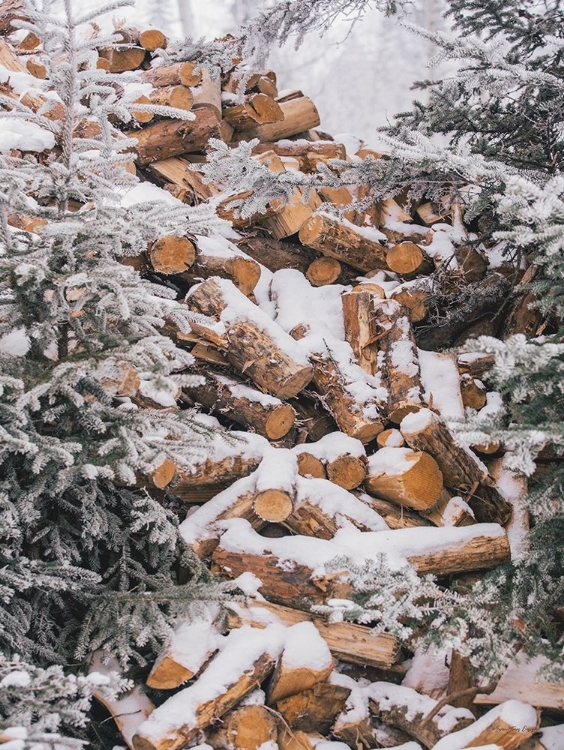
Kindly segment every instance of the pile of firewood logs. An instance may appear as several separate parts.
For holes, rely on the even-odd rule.
[[[188,474],[168,460],[141,483],[159,499],[180,498],[189,509],[180,533],[219,576],[238,578],[248,599],[234,603],[227,618],[178,625],[174,638],[155,662],[146,681],[156,709],[140,684],[128,697],[108,705],[127,745],[135,750],[167,750],[205,743],[217,750],[306,750],[332,742],[354,748],[393,747],[459,750],[469,747],[540,750],[564,747],[564,735],[557,725],[564,707],[563,687],[534,682],[536,667],[516,660],[494,689],[484,685],[457,651],[440,658],[415,652],[390,634],[371,635],[368,625],[328,622],[311,608],[355,595],[330,563],[347,557],[360,565],[381,555],[438,577],[445,587],[461,584],[508,560],[528,522],[518,503],[527,487],[502,466],[503,445],[484,441],[469,448],[460,446],[451,428],[467,409],[496,411],[501,399],[481,381],[493,363],[489,356],[444,353],[476,335],[538,334],[544,321],[527,308],[528,296],[511,292],[512,278],[532,275],[532,269],[516,269],[463,224],[460,204],[445,192],[445,203],[406,204],[399,197],[358,209],[354,206],[368,195],[357,188],[322,189],[304,198],[298,188],[288,205],[271,205],[263,215],[236,219],[221,185],[205,183],[198,169],[212,136],[231,144],[258,138],[254,157],[271,170],[311,172],[334,159],[354,161],[381,155],[350,138],[345,145],[314,129],[321,124],[314,103],[300,91],[279,93],[273,71],[258,71],[248,79],[243,102],[235,97],[240,83],[232,69],[215,78],[191,62],[164,63],[152,53],[168,44],[161,31],[123,28],[123,48],[100,50],[99,67],[114,73],[138,70],[139,80],[154,88],[138,102],[191,110],[195,120],[165,118],[140,109],[126,134],[136,140],[134,157],[137,174],[188,205],[213,200],[220,216],[232,219],[237,237],[165,236],[128,263],[153,280],[177,289],[179,302],[202,316],[187,336],[170,327],[166,332],[195,356],[201,383],[179,389],[174,406],[140,391],[140,379],[130,371],[112,388],[115,395],[153,408],[201,410],[201,419],[237,431],[238,441],[210,443],[208,456]],[[13,30],[4,18],[0,64],[11,71],[45,78],[39,40]],[[47,100],[39,91],[15,93],[7,80],[1,91],[39,111]],[[41,232],[40,224],[18,213],[9,222],[20,229]],[[465,292],[460,308],[447,309],[461,288]],[[96,124],[82,121],[76,126],[95,134]],[[55,103],[45,116],[62,117]]]

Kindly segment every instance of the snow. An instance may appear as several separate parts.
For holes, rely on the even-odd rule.
[[[241,574],[233,581],[245,596],[254,597],[260,596],[258,591],[263,582],[260,579],[252,573],[247,571],[247,572]]]
[[[420,409],[419,411],[410,413],[404,417],[400,425],[400,429],[403,434],[413,434],[425,429],[428,426],[434,421],[433,413],[428,409]]]
[[[456,355],[426,351],[418,349],[418,356],[425,401],[436,409],[442,417],[450,419],[464,418],[464,409],[460,389],[460,379]]]
[[[411,661],[401,685],[423,693],[436,700],[442,699],[447,692],[449,680],[449,669],[445,663],[445,653],[430,649],[425,651],[421,648],[417,648]]]
[[[273,488],[285,491],[292,495],[294,493],[294,489],[297,476],[297,456],[291,450],[283,449],[272,449],[265,452],[262,462],[254,473],[255,481],[255,492],[259,493]]]
[[[385,447],[403,447],[405,441],[400,431],[396,429],[391,429],[386,437]]]
[[[192,728],[196,726],[200,707],[226,694],[231,686],[235,684],[245,672],[249,671],[257,660],[266,653],[273,659],[277,659],[283,648],[286,630],[282,625],[272,624],[262,630],[246,625],[231,631],[224,639],[223,647],[197,681],[174,695],[153,711],[150,717],[139,726],[138,733],[150,740],[161,742],[173,737],[180,727]]]
[[[357,439],[340,432],[334,432],[326,435],[314,443],[303,444],[295,446],[292,450],[297,454],[304,453],[308,453],[322,460],[330,463],[342,456],[350,455],[359,458],[366,457],[366,451],[364,446],[361,441]]]
[[[444,737],[434,746],[433,750],[462,750],[470,744],[475,742],[482,732],[487,730],[497,718],[512,727],[525,733],[537,727],[537,711],[531,706],[516,700],[511,700],[492,709],[468,727]]]
[[[469,515],[473,518],[475,518],[473,510],[464,499],[456,495],[455,497],[451,498],[444,509],[442,515],[442,520],[445,526],[451,526],[455,525],[463,512]]]
[[[427,255],[435,261],[435,263],[441,264],[447,262],[451,270],[458,268],[458,263],[454,255],[455,249],[452,241],[447,232],[442,228],[446,226],[451,230],[451,225],[435,224],[432,229],[432,236],[431,243],[425,249]]]
[[[237,383],[231,379],[222,375],[213,374],[213,376],[218,383],[228,388],[231,394],[234,398],[241,399],[248,401],[254,402],[266,407],[273,406],[278,406],[282,404],[281,400],[269,394],[264,393],[244,384]]]
[[[181,201],[170,193],[149,182],[143,182],[130,189],[125,192],[121,200],[122,207],[127,208],[140,203],[160,201],[168,204],[174,206],[184,205]]]
[[[26,688],[31,682],[31,678],[28,672],[23,670],[14,670],[0,680],[0,687],[15,687]]]
[[[414,355],[414,349],[410,340],[401,340],[393,343],[390,352],[390,362],[392,366],[400,372],[410,377],[416,377],[419,373],[419,367]]]
[[[368,471],[371,476],[378,477],[382,475],[397,475],[402,474],[411,468],[418,454],[409,448],[384,447],[368,458]]]
[[[0,353],[15,356],[25,356],[29,350],[31,343],[24,327],[15,329],[0,337]]]
[[[333,659],[328,646],[313,623],[309,621],[305,621],[292,626],[287,630],[284,649],[281,659],[282,666],[288,669],[306,669],[316,672],[322,672],[332,667]]]
[[[562,750],[564,747],[564,724],[562,724],[557,726],[549,727],[540,730],[540,741],[546,750]]]
[[[41,152],[51,149],[55,146],[55,138],[54,134],[36,124],[13,118],[2,118],[0,121],[0,152],[6,153],[13,149],[29,152]]]
[[[512,505],[513,512],[506,529],[511,551],[511,557],[514,562],[524,559],[528,551],[528,546],[526,541],[529,530],[528,512],[524,502],[528,490],[526,478],[504,466],[502,462],[495,462],[492,473],[496,481],[496,486],[502,497]]]
[[[210,655],[221,648],[225,639],[216,629],[211,618],[199,621],[182,623],[176,627],[168,648],[167,653],[173,660],[193,673],[197,673]]]
[[[340,133],[334,136],[334,142],[339,143],[345,146],[346,152],[349,157],[353,157],[362,147],[362,139],[352,133],[348,133]]]
[[[333,519],[339,528],[345,528],[355,523],[373,531],[384,531],[389,530],[387,525],[383,518],[367,504],[346,490],[327,480],[315,478],[306,478],[299,476],[297,480],[297,488],[296,505],[305,500],[312,505],[317,506],[327,515]]]

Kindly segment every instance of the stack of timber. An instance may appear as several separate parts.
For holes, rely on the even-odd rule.
[[[274,71],[256,71],[242,83],[234,66],[215,77],[191,60],[162,62],[168,39],[158,29],[122,29],[123,47],[99,50],[98,68],[119,75],[136,71],[144,93],[131,105],[135,123],[115,132],[135,139],[130,166],[159,195],[191,205],[211,202],[234,227],[229,240],[222,236],[164,236],[126,262],[150,279],[177,291],[177,302],[200,316],[188,335],[168,326],[164,332],[196,358],[199,381],[182,387],[167,406],[144,388],[139,374],[126,369],[120,382],[107,383],[112,396],[150,408],[195,409],[205,422],[239,437],[219,450],[219,437],[187,472],[169,458],[136,485],[179,511],[182,535],[214,573],[237,580],[247,600],[233,603],[227,618],[180,624],[146,677],[150,697],[140,683],[125,699],[106,705],[131,750],[169,750],[206,743],[215,750],[310,749],[327,740],[342,748],[403,747],[407,750],[462,750],[466,748],[553,750],[563,735],[564,689],[535,682],[535,670],[517,657],[496,686],[486,686],[456,651],[449,655],[449,669],[432,666],[416,671],[421,657],[394,635],[351,622],[329,622],[311,608],[356,593],[331,563],[345,557],[360,565],[388,556],[422,574],[433,573],[445,588],[475,577],[519,554],[518,540],[527,532],[527,518],[519,508],[526,485],[501,465],[505,447],[484,435],[471,446],[461,445],[454,429],[467,408],[485,416],[501,408],[501,398],[486,386],[492,358],[463,351],[466,340],[483,333],[503,338],[516,332],[537,335],[547,323],[528,310],[526,295],[510,291],[510,278],[529,278],[535,269],[516,268],[461,220],[460,207],[445,184],[443,201],[408,202],[400,195],[370,204],[368,188],[322,188],[305,196],[298,188],[287,205],[272,204],[264,214],[242,219],[229,206],[235,197],[204,181],[197,165],[205,162],[211,137],[234,145],[254,138],[253,157],[272,170],[315,174],[320,163],[338,173],[340,163],[385,157],[351,138],[344,144],[315,129],[321,124],[314,102],[300,91],[279,94]],[[40,43],[9,24],[21,9],[18,3],[4,3],[0,63],[18,75],[18,93],[6,81],[1,92],[51,120],[64,115],[43,74]],[[40,234],[46,221],[18,213],[7,220],[15,230]],[[192,119],[169,118],[150,109],[155,104],[192,112]],[[75,133],[96,137],[95,123],[77,120]]]

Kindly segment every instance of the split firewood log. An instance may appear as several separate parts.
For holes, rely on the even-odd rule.
[[[306,357],[291,338],[261,310],[251,302],[229,281],[213,277],[190,290],[187,302],[191,309],[219,320],[225,325],[228,344],[226,356],[233,367],[249,376],[258,387],[282,399],[294,396],[302,390],[312,378],[313,370]]]
[[[367,374],[374,375],[378,370],[377,327],[375,309],[375,303],[381,298],[378,294],[374,294],[366,285],[359,285],[350,292],[343,294],[341,298],[343,313],[343,320],[346,339],[350,344],[359,365]]]
[[[293,731],[282,723],[278,733],[278,745],[281,750],[314,750],[314,745],[311,738],[305,732],[299,731]]]
[[[318,683],[313,687],[298,694],[279,700],[275,706],[287,724],[293,729],[306,732],[318,732],[324,735],[328,734],[337,717],[342,711],[345,703],[350,693],[350,689],[328,683]]]
[[[270,625],[262,631],[245,626],[230,632],[218,654],[214,657],[200,679],[167,700],[153,712],[149,718],[140,725],[133,739],[134,750],[177,750],[191,740],[198,732],[229,711],[247,694],[269,675],[283,646],[284,629],[276,625]]]
[[[167,184],[172,183],[180,188],[187,190],[191,197],[190,202],[198,203],[209,199],[219,194],[220,190],[216,187],[204,181],[201,174],[195,170],[192,164],[186,158],[173,157],[156,161],[149,164],[148,168],[153,176],[161,183]]]
[[[202,80],[202,74],[200,71],[196,72],[197,65],[190,62],[182,62],[168,65],[163,65],[143,72],[141,75],[143,81],[151,84],[155,87],[164,87],[182,85],[189,87],[198,86]]]
[[[474,512],[478,520],[505,523],[511,517],[512,507],[497,491],[486,467],[473,453],[457,444],[445,423],[436,415],[427,408],[415,414],[409,415],[402,421],[401,430],[406,441],[413,449],[426,451],[434,457],[442,472],[446,486],[463,494],[469,494],[467,501]]]
[[[234,128],[235,130],[242,131],[253,128],[259,125],[267,123],[274,123],[283,120],[284,114],[282,109],[275,99],[264,93],[257,93],[249,96],[243,103],[230,107],[224,108],[223,116]]]
[[[253,153],[263,153],[271,149],[280,156],[297,158],[300,171],[306,173],[315,172],[318,163],[324,163],[331,159],[346,160],[346,150],[342,144],[330,141],[320,141],[316,142],[284,140],[280,142],[270,142],[260,143],[253,148]],[[348,197],[348,203],[352,201],[352,197],[344,187]],[[322,196],[326,201],[331,199]]]
[[[194,119],[189,120],[167,119],[149,125],[139,130],[131,131],[126,135],[136,140],[135,149],[137,156],[137,161],[140,166],[146,166],[153,162],[186,153],[201,152],[205,151],[210,138],[220,138],[216,117],[209,108],[202,108],[193,113]]]
[[[436,526],[465,526],[470,525],[476,522],[474,514],[469,505],[459,496],[452,497],[448,490],[443,489],[440,498],[434,506],[426,510],[420,511],[424,517],[428,519]]]
[[[137,685],[118,698],[108,698],[103,691],[96,687],[93,690],[93,697],[108,710],[114,720],[124,742],[130,750],[134,750],[133,738],[138,728],[151,714],[154,710],[155,706],[146,694]],[[97,685],[93,673],[105,676],[113,672],[120,672],[119,664],[115,658],[111,659],[108,663],[104,663],[101,652],[95,652],[89,668],[90,678],[93,684]]]
[[[204,619],[200,621],[182,623],[176,627],[170,642],[159,654],[145,682],[150,687],[157,690],[167,690],[177,688],[185,682],[199,674],[203,667],[221,646],[224,639],[210,620]]]
[[[545,681],[539,679],[539,670],[549,665],[548,659],[538,656],[529,660],[524,656],[517,654],[500,678],[494,691],[488,694],[480,692],[475,698],[475,704],[480,705],[497,705],[509,700],[522,700],[539,709],[548,709],[559,713],[564,710],[564,686],[556,681]]]
[[[504,750],[516,750],[529,737],[536,731],[539,725],[539,718],[536,710],[530,705],[514,700],[510,700],[491,710],[466,728],[449,734],[437,742],[432,750],[463,750],[463,748],[478,748],[488,746],[496,746]]]
[[[291,406],[274,397],[262,393],[244,384],[218,373],[208,372],[201,374],[204,382],[198,385],[183,386],[184,392],[188,394],[191,400],[226,416],[235,421],[252,429],[270,440],[277,440],[287,434],[294,424],[295,414]]]
[[[207,733],[206,738],[206,743],[216,750],[224,750],[228,748],[235,750],[257,750],[265,744],[276,743],[278,735],[278,726],[276,718],[269,709],[262,705],[252,704],[238,707],[222,717],[221,724]]]
[[[210,110],[214,115],[218,123],[222,120],[221,76],[212,77],[208,68],[202,68],[200,72],[201,76],[201,81],[194,90],[193,109],[195,110],[203,108]]]
[[[365,690],[368,696],[371,713],[384,721],[408,733],[426,748],[434,748],[442,737],[450,736],[451,732],[473,725],[474,717],[467,709],[444,705],[431,720],[425,720],[438,705],[438,702],[407,687],[399,686],[384,682],[374,682]]]
[[[249,140],[257,138],[262,142],[272,142],[284,139],[318,126],[320,122],[319,114],[313,102],[307,97],[303,95],[295,98],[283,100],[278,99],[278,103],[284,115],[283,119],[275,122],[257,125],[236,134],[236,140]]]
[[[293,192],[290,202],[278,209],[272,215],[260,220],[260,225],[266,229],[274,239],[282,239],[290,236],[301,230],[304,225],[312,216],[314,212],[321,204],[321,200],[315,191],[311,191],[306,202],[303,199],[303,193],[298,187]]]
[[[229,621],[230,627],[240,626],[241,623],[249,623],[256,627],[264,627],[269,617],[288,625],[309,621],[313,622],[318,631],[328,645],[334,657],[347,663],[372,666],[378,668],[389,668],[395,663],[399,650],[397,638],[391,634],[381,633],[372,636],[368,627],[348,622],[329,623],[313,614],[266,601],[257,600],[253,602],[251,607],[243,607],[235,603],[230,605],[234,612]]]
[[[366,489],[377,497],[417,510],[425,510],[431,508],[438,500],[443,489],[443,476],[438,464],[429,453],[405,448],[384,447],[368,458],[368,470],[365,482]]]
[[[408,281],[395,288],[390,294],[390,298],[404,306],[408,311],[409,317],[412,323],[420,322],[426,318],[428,313],[426,302],[430,295],[430,290],[431,286],[426,279],[418,279]]]
[[[325,682],[333,670],[335,664],[327,644],[311,621],[304,621],[293,626],[288,630],[284,648],[271,678],[267,694],[269,705],[274,705],[279,701],[307,690],[320,683]]]
[[[378,337],[379,367],[385,375],[385,384],[388,390],[388,418],[397,425],[409,413],[418,411],[423,405],[420,367],[417,349],[407,309],[393,300],[374,300],[374,322]]]
[[[378,241],[384,236],[373,228],[358,227],[345,220],[341,220],[324,213],[317,213],[308,220],[300,229],[299,236],[301,243],[337,260],[342,261],[363,272],[385,267],[386,250]]]

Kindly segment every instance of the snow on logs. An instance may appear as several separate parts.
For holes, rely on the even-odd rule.
[[[278,98],[277,102],[283,113],[283,118],[274,122],[257,125],[236,133],[235,140],[249,140],[257,138],[262,142],[278,141],[306,131],[319,125],[320,121],[319,113],[310,98],[302,95],[300,91],[299,96],[289,99]]]
[[[200,729],[206,727],[231,709],[271,673],[283,648],[285,629],[278,625],[269,625],[262,631],[246,626],[232,631],[225,637],[221,649],[198,680],[193,684],[177,693],[156,709],[139,727],[133,739],[134,750],[177,750],[194,738]]]
[[[247,521],[236,519],[229,522],[212,556],[213,569],[233,578],[247,571],[254,573],[262,581],[261,592],[277,603],[307,608],[314,604],[321,604],[332,598],[346,598],[348,584],[342,584],[335,572],[327,573],[324,566],[336,558],[350,557],[360,564],[382,553],[399,564],[411,563],[420,573],[431,573],[442,575],[488,569],[504,562],[509,556],[509,544],[503,528],[496,524],[483,524],[454,528],[450,527],[368,532],[362,532],[349,527],[339,530],[331,540],[301,536],[267,539],[257,534]]]
[[[297,344],[259,308],[247,299],[231,282],[213,277],[192,288],[187,298],[187,303],[191,310],[213,318],[222,323],[225,329],[226,357],[234,368],[250,377],[259,388],[283,399],[295,396],[310,382],[314,371]],[[206,329],[201,327],[202,334],[206,335]]]
[[[366,489],[376,496],[416,510],[426,510],[435,505],[441,494],[443,487],[443,475],[436,461],[428,453],[405,448],[383,447],[368,459],[368,470],[365,483]]]

